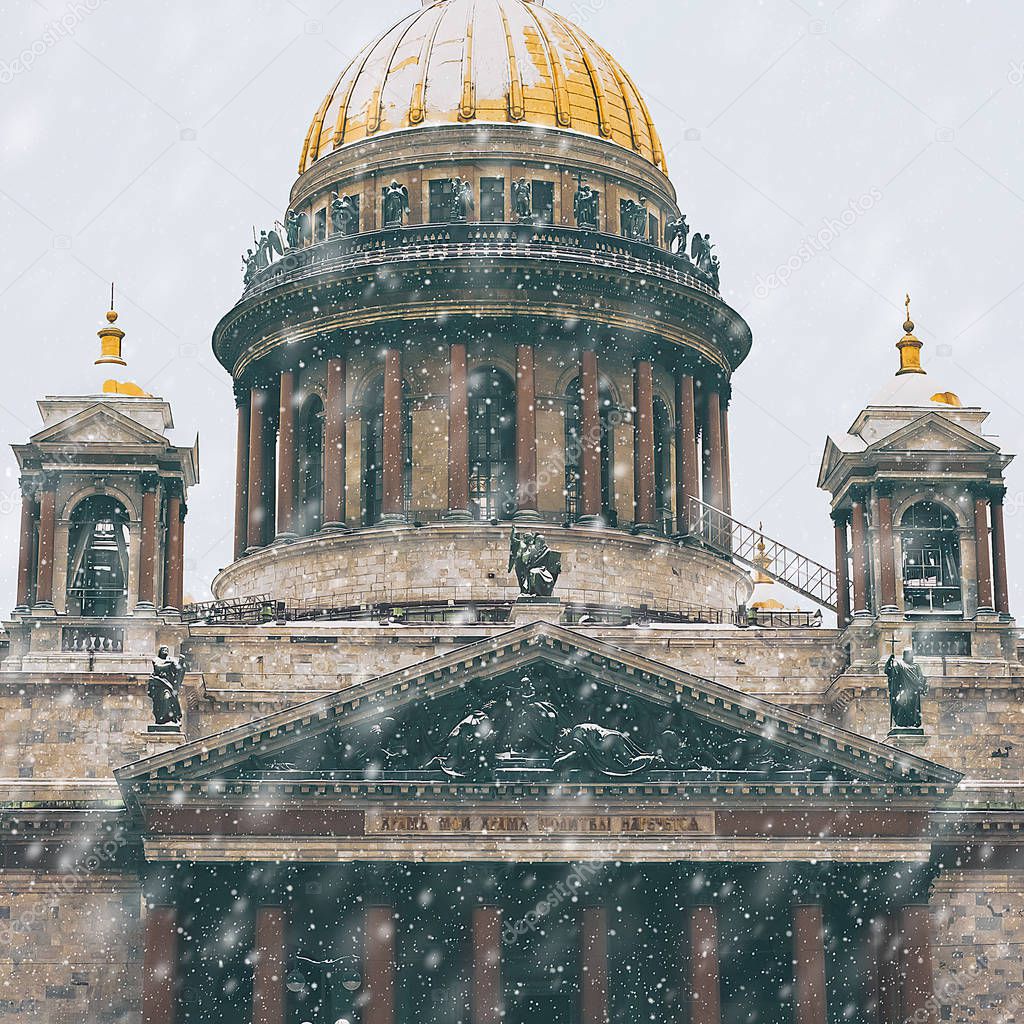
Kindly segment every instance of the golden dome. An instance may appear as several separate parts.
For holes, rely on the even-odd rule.
[[[334,149],[365,138],[419,126],[464,123],[518,124],[568,130],[607,140],[632,151],[665,171],[665,156],[647,106],[628,74],[608,53],[574,24],[543,7],[543,0],[421,0],[422,5],[362,50],[341,74],[318,109],[306,137],[299,165],[300,174]]]

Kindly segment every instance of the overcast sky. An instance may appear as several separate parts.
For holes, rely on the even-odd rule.
[[[736,515],[825,562],[833,556],[828,504],[815,482],[826,433],[841,431],[895,370],[907,289],[935,386],[992,411],[989,427],[1009,453],[1019,451],[1024,430],[1024,269],[1020,256],[1024,234],[1024,10],[1018,0],[547,0],[610,49],[634,75],[658,123],[680,200],[693,228],[711,232],[723,262],[723,292],[754,330],[754,350],[735,378],[732,451]],[[202,436],[202,481],[189,504],[186,593],[201,599],[231,549],[234,413],[229,379],[210,354],[211,329],[241,293],[240,259],[254,225],[268,225],[283,212],[311,114],[351,54],[420,0],[179,0],[167,4],[144,0],[9,0],[0,4],[0,308],[5,329],[0,397],[0,441],[20,442],[38,429],[37,397],[95,392],[104,375],[93,364],[111,279],[116,280],[131,378],[173,403],[179,445]],[[15,461],[6,448],[0,455],[0,606],[14,605],[19,495]],[[1018,611],[1024,603],[1024,463],[1009,470],[1010,574]]]

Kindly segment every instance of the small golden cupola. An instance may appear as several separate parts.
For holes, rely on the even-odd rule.
[[[904,335],[896,345],[900,355],[900,366],[895,375],[898,379],[910,375],[918,377],[926,377],[927,373],[922,364],[921,358],[922,342],[914,333],[915,325],[910,315],[910,297],[908,293],[905,298],[906,312],[906,319],[904,323]],[[912,405],[933,403],[958,408],[963,407],[960,398],[952,391],[932,392],[926,380],[919,383],[900,388],[894,395],[894,400],[891,404],[901,404]],[[902,401],[894,401],[897,397]]]
[[[111,290],[111,305],[106,315],[107,325],[97,332],[101,343],[101,353],[93,365],[102,366],[117,366],[126,367],[127,363],[123,357],[123,340],[126,333],[115,325],[118,319],[118,314],[114,308],[114,287],[112,283]],[[123,382],[108,378],[103,384],[103,393],[128,397],[153,397],[134,382]]]
[[[905,300],[906,310],[906,319],[904,325],[905,334],[896,346],[900,353],[901,364],[896,376],[908,374],[923,374],[927,373],[922,367],[920,354],[923,344],[913,333],[915,325],[910,316],[910,297],[908,293]]]

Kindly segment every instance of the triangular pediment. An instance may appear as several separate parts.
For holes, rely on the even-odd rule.
[[[103,403],[98,403],[52,425],[32,436],[31,442],[37,444],[64,444],[157,445],[163,448],[169,447],[165,436],[135,421]]]
[[[290,774],[307,779],[349,777],[380,781],[427,782],[468,776],[479,783],[481,772],[466,771],[467,758],[455,756],[450,740],[457,727],[482,713],[489,724],[515,719],[558,729],[560,740],[508,740],[506,747],[538,745],[510,765],[509,780],[555,783],[562,776],[552,766],[575,748],[583,754],[560,765],[585,777],[676,780],[729,777],[784,778],[789,782],[831,780],[947,791],[958,783],[960,774],[926,760],[558,625],[534,623],[121,768],[115,773],[130,805],[133,793],[151,786],[276,779]],[[636,755],[629,765],[588,759],[585,747],[601,736],[592,727],[606,731],[609,743]],[[502,764],[491,761],[482,771],[489,785],[502,782]],[[474,735],[471,725],[461,736],[469,741],[472,760]],[[534,687],[516,685],[525,675]]]
[[[999,453],[998,447],[978,434],[940,414],[930,412],[871,444],[867,450],[873,452],[940,452],[987,455]]]

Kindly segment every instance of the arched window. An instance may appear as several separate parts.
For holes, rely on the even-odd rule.
[[[120,502],[109,496],[95,495],[84,499],[74,510],[70,518],[68,582],[68,614],[92,617],[120,616],[127,614],[128,543],[128,513]]]
[[[921,501],[911,506],[902,517],[900,527],[903,557],[903,583],[905,608],[907,612],[962,614],[961,559],[959,529],[954,515],[940,504],[930,501]]]
[[[653,404],[655,498],[657,523],[663,532],[669,533],[673,531],[672,461],[672,429],[667,406],[661,398],[656,396]]]
[[[307,399],[300,413],[298,435],[298,468],[297,483],[298,519],[300,535],[309,537],[319,531],[323,522],[324,436],[324,408],[320,397],[314,394]]]
[[[508,519],[514,515],[517,507],[516,482],[515,425],[515,385],[507,374],[492,366],[473,370],[468,381],[469,444],[469,494],[471,511],[477,520]]]
[[[383,502],[383,396],[384,378],[382,373],[369,387],[361,410],[362,430],[362,471],[361,518],[363,526],[374,526],[381,518]],[[403,444],[403,490],[405,511],[409,512],[412,478],[412,438],[411,415],[405,382],[403,381],[402,420]]]
[[[580,382],[578,376],[566,387],[565,435],[565,482],[566,516],[571,522],[579,518],[581,505],[582,459],[583,445],[580,389]],[[610,525],[616,525],[617,515],[612,506],[613,498],[613,452],[614,440],[611,422],[611,415],[615,408],[610,388],[602,378],[599,383],[599,407],[601,446],[601,514]]]

